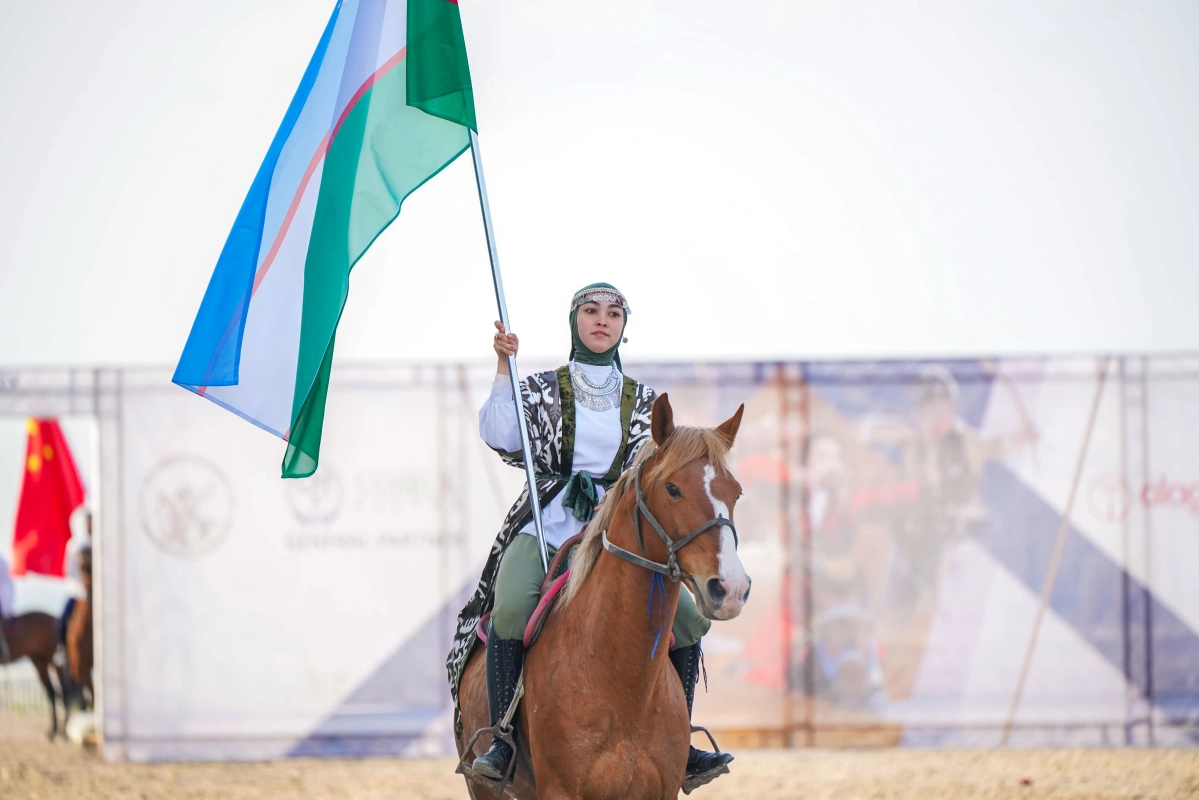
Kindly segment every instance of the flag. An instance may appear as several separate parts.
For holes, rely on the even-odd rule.
[[[12,574],[18,576],[31,572],[60,577],[64,577],[64,557],[67,543],[71,536],[69,521],[73,511],[84,502],[84,490],[70,451],[57,421],[29,419],[24,476],[14,530]]]
[[[228,236],[172,380],[287,441],[282,467],[283,477],[306,477],[316,470],[336,329],[347,297],[349,272],[377,236],[395,219],[405,198],[470,147],[469,129],[477,130],[472,90],[457,0],[341,0],[337,5]]]

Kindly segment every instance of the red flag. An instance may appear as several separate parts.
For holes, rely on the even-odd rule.
[[[71,514],[84,501],[84,490],[71,454],[57,420],[28,420],[28,438],[24,477],[14,532],[12,574],[18,576],[30,572],[64,577],[64,556],[67,542],[71,536],[69,521]]]

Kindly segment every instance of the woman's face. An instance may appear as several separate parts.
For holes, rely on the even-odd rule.
[[[624,311],[621,305],[615,302],[589,302],[579,307],[577,318],[577,326],[579,337],[589,350],[595,353],[602,353],[612,348],[621,338],[625,321]]]

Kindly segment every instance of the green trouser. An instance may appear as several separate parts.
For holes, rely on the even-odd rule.
[[[491,618],[494,632],[502,639],[521,639],[538,602],[540,589],[544,574],[541,564],[536,537],[518,532],[503,553],[497,574],[494,602]],[[673,627],[675,642],[671,650],[695,645],[708,631],[713,623],[700,615],[690,592],[684,588],[680,591]],[[555,548],[549,547],[549,556],[553,556]]]

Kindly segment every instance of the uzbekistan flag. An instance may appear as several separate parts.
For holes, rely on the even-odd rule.
[[[283,477],[306,477],[316,470],[336,328],[347,297],[349,272],[378,235],[395,219],[405,198],[469,148],[469,129],[477,130],[470,76],[457,0],[341,0],[337,5],[228,236],[172,380],[288,441],[282,467]]]

